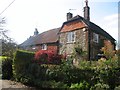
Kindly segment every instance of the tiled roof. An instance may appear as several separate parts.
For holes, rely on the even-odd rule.
[[[29,46],[41,44],[48,43],[54,43],[58,41],[58,33],[60,29],[61,28],[54,28],[56,29],[49,30],[35,36],[33,36],[28,39],[21,44],[19,45],[22,46]]]
[[[111,40],[115,41],[115,39],[109,34],[97,25],[89,21],[78,15],[65,22],[63,24],[61,28],[60,32],[65,32],[69,30],[70,32],[70,30],[73,31],[71,30],[75,28],[73,27],[77,25],[77,27],[74,29],[78,29],[76,28],[80,29],[78,28],[87,27],[91,30],[97,33],[102,35]],[[78,24],[75,23],[76,25],[71,25],[71,27],[69,28],[67,28],[67,25],[71,24],[69,23],[74,23],[73,22],[77,22]],[[82,26],[82,27],[80,25],[80,21]]]
[[[70,23],[65,24],[61,31],[62,32],[66,32],[75,30],[81,28],[85,27],[85,24],[84,23],[77,20],[78,21],[74,21]]]

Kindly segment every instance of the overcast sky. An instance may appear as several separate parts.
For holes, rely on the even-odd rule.
[[[51,29],[61,27],[64,21],[65,23],[66,19],[66,13],[70,12],[73,13],[74,16],[78,15],[83,16],[83,8],[85,5],[84,0],[15,0],[0,0],[0,13],[13,1],[15,2],[5,11],[5,12],[0,15],[0,17],[5,17],[7,22],[6,27],[9,30],[8,35],[11,37],[19,44],[26,40],[28,38],[33,35],[35,28],[38,28],[39,33]],[[120,0],[87,0],[89,1],[90,13],[90,21],[98,25],[106,31],[117,40],[118,40],[118,1]],[[73,9],[74,10],[69,10],[69,9]]]

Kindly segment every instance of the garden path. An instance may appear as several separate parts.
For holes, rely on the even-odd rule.
[[[35,90],[35,88],[31,87],[29,87],[21,83],[9,80],[0,80],[0,90],[6,90],[6,89],[3,88],[7,88],[7,90],[16,90],[18,89],[19,90],[19,89],[22,90],[20,89],[25,90]]]

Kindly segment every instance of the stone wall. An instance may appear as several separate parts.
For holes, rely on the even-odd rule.
[[[86,32],[82,30],[84,29],[76,29],[78,30],[74,30],[75,34],[75,42],[68,43],[67,40],[67,38],[68,32],[60,33],[60,38],[59,36],[60,40],[60,48],[59,46],[60,50],[59,53],[62,54],[62,53],[71,54],[74,52],[74,48],[77,47],[79,47],[83,49],[83,51],[87,51],[87,46],[86,33]]]

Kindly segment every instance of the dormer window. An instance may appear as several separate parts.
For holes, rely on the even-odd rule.
[[[93,41],[97,43],[99,43],[99,35],[95,33],[93,33]]]
[[[41,47],[42,50],[47,50],[47,44],[43,44]]]
[[[68,32],[67,38],[67,42],[70,43],[75,42],[75,32]]]

